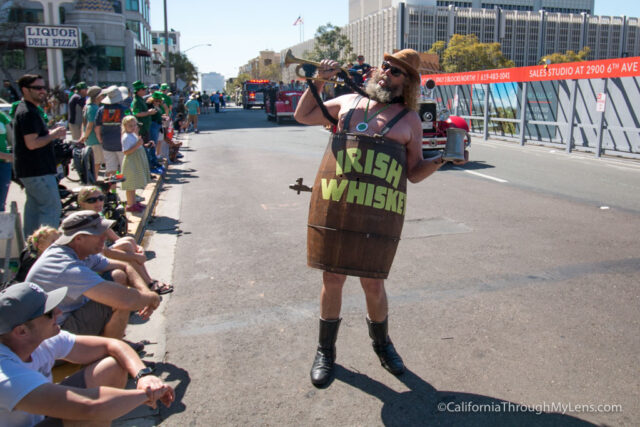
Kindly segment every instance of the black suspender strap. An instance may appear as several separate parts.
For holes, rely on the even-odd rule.
[[[323,102],[312,80],[311,79],[307,79],[308,86],[313,96],[322,112],[324,116],[328,121],[334,125],[337,125],[338,121],[330,115]]]
[[[389,121],[381,131],[380,134],[382,136],[386,135],[393,126],[409,112],[409,110],[405,108],[401,111]]]
[[[357,96],[354,103],[351,108],[346,115],[343,124],[343,132],[348,132],[350,125],[350,121],[353,114],[355,110],[355,108],[358,104],[362,98],[362,96]]]

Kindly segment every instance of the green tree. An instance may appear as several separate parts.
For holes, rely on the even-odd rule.
[[[442,64],[443,60],[444,51],[446,50],[446,42],[444,41],[437,41],[433,43],[431,48],[429,49],[427,53],[434,54],[438,55],[439,63],[440,64]]]
[[[540,65],[560,63],[574,62],[578,62],[585,61],[589,55],[591,51],[589,47],[585,46],[583,49],[576,53],[576,52],[572,50],[568,50],[563,54],[558,52],[548,55],[544,56],[539,62]]]
[[[181,52],[175,53],[169,52],[168,57],[169,66],[174,68],[175,75],[176,79],[181,79],[186,83],[186,87],[189,87],[198,80],[198,71],[196,67],[188,58],[185,54]]]
[[[474,71],[512,67],[515,65],[514,62],[505,58],[501,51],[501,47],[499,43],[481,43],[475,34],[462,35],[454,34],[442,54],[442,60],[441,64],[443,71],[451,73],[456,72]]]
[[[259,74],[258,78],[263,79],[267,79],[273,81],[277,81],[281,80],[281,72],[280,65],[275,63],[271,64],[261,68]]]
[[[314,49],[310,52],[305,52],[306,59],[318,62],[324,59],[331,59],[343,64],[355,61],[356,56],[353,52],[352,45],[347,36],[341,33],[340,27],[333,26],[330,22],[318,28],[315,34],[315,42]]]

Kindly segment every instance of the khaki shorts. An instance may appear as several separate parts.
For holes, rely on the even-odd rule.
[[[69,123],[69,129],[71,132],[73,141],[78,141],[81,137],[82,131],[81,127],[81,123],[75,124],[73,124]]]
[[[94,157],[94,163],[97,164],[101,164],[105,162],[104,153],[104,152],[103,148],[101,144],[96,144],[98,145],[94,145],[90,146],[92,150]]]
[[[196,115],[189,114],[188,117],[188,121],[193,122],[197,122],[198,118],[198,117],[197,113]]]
[[[104,150],[104,156],[106,167],[106,172],[112,172],[121,171],[121,167],[124,159],[124,153],[121,151],[116,152]]]

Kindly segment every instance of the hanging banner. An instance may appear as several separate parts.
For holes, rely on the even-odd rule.
[[[26,47],[63,49],[76,49],[81,46],[80,31],[78,27],[64,26],[25,26],[25,39]]]
[[[619,58],[603,60],[589,61],[521,67],[458,73],[422,75],[422,84],[424,85],[428,79],[433,79],[439,86],[452,85],[483,84],[515,82],[585,79],[600,78],[634,77],[640,75],[640,57],[632,57],[628,58]]]

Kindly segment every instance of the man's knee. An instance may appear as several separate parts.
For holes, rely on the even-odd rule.
[[[324,271],[323,274],[323,284],[325,289],[334,290],[341,290],[346,280],[346,276],[341,274],[333,273]]]
[[[367,295],[376,296],[381,296],[385,294],[384,280],[380,279],[364,278],[360,278],[362,288]]]
[[[127,275],[125,271],[118,269],[114,269],[116,270],[112,270],[111,274],[113,281],[125,286],[126,286],[128,282],[127,279]]]
[[[93,363],[85,368],[85,381],[87,388],[93,388],[101,386],[105,386],[123,389],[126,385],[128,376],[128,372],[112,357],[105,357],[105,358]]]

